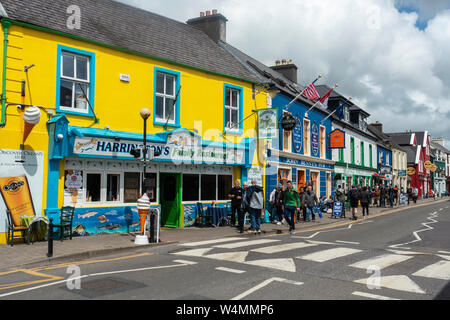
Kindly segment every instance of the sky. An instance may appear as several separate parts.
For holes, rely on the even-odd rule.
[[[299,84],[308,85],[320,72],[324,77],[316,84],[339,85],[337,91],[345,96],[353,96],[353,102],[371,114],[369,124],[378,121],[383,123],[383,132],[428,131],[434,138],[445,137],[445,147],[450,148],[450,0],[319,0],[194,0],[119,0],[126,3],[183,22],[199,16],[202,11],[216,9],[227,18],[227,42],[269,66],[274,65],[277,59],[292,59],[299,69]]]

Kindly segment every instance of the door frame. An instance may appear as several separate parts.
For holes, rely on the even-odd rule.
[[[176,225],[169,225],[171,226],[164,225],[163,226],[161,222],[161,227],[180,228],[182,219],[182,185],[181,187],[182,181],[182,174],[180,173],[168,172],[159,172],[159,202],[161,209],[161,220],[162,222],[163,212],[163,207],[164,185],[164,181],[163,177],[166,176],[171,176],[169,175],[175,176],[176,180],[176,193],[177,193],[175,201],[179,209]]]

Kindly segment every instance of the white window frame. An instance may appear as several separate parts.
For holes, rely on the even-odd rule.
[[[62,106],[60,100],[60,107],[59,105],[60,110],[69,111],[75,111],[80,113],[84,113],[89,114],[89,106],[86,100],[86,109],[76,109],[76,99],[75,94],[76,90],[76,86],[80,83],[87,85],[86,93],[86,97],[89,97],[90,77],[90,57],[66,51],[62,51],[60,58],[60,81],[59,86],[61,86],[62,81],[72,82],[72,99],[70,107],[66,106]],[[64,76],[63,72],[64,72],[63,60],[64,56],[72,56],[74,59],[74,77]],[[87,60],[86,71],[87,76],[87,80],[85,79],[80,79],[76,77],[77,71],[77,57],[83,58]]]
[[[164,93],[157,92],[157,83],[155,83],[155,99],[160,96],[163,100],[163,118],[159,118],[156,114],[156,100],[155,103],[155,120],[156,122],[172,124],[172,125],[176,124],[176,104],[173,105],[173,109],[171,113],[173,120],[166,118],[170,114],[165,111],[170,112],[170,110],[166,110],[166,98],[172,99],[175,103],[176,90],[176,86],[177,76],[172,74],[161,72],[163,71],[156,71],[156,80],[159,74],[163,75],[164,79],[163,84],[164,82]],[[167,77],[173,77],[173,94],[171,95],[167,94],[167,86],[166,88],[167,80],[166,82]]]
[[[229,117],[230,121],[227,123],[225,123],[225,129],[232,132],[235,131],[239,131],[239,121],[240,117],[239,113],[240,109],[240,94],[241,94],[240,90],[233,88],[229,87],[225,87],[225,94],[226,96],[229,89],[230,93],[230,103],[231,105],[224,104],[225,109],[225,113],[229,113]],[[234,92],[238,93],[237,94],[236,100],[237,99],[235,108],[232,104],[233,104],[233,92]],[[236,111],[236,116],[237,122],[235,123],[232,122],[232,113]]]
[[[303,154],[306,156],[311,156],[311,125],[310,120],[304,119],[303,122]],[[305,142],[306,137],[307,137],[308,143]],[[307,123],[307,126],[304,124]],[[308,130],[305,129],[308,128]]]
[[[320,158],[325,159],[326,157],[326,144],[327,146],[326,139],[326,127],[321,125],[320,124],[319,130],[320,148]],[[322,129],[323,131],[323,136],[322,134]],[[322,148],[323,150],[325,152],[322,152]],[[323,140],[322,138],[323,137]]]
[[[102,190],[102,194],[104,190],[104,195],[102,195],[103,198],[105,203],[110,204],[119,204],[123,203],[124,197],[124,190],[123,186],[124,180],[124,176],[121,172],[117,171],[104,171],[104,174],[102,174],[102,184],[104,187]],[[107,192],[107,176],[110,175],[119,175],[119,197],[120,201],[108,201],[107,198],[108,197]]]
[[[283,151],[290,152],[292,152],[292,133],[291,131],[283,130]],[[286,143],[286,139],[285,134],[288,133],[289,135],[289,137],[287,139],[287,146],[285,149]]]

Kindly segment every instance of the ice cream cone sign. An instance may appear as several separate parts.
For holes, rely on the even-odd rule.
[[[137,202],[137,209],[139,214],[139,218],[141,229],[141,235],[144,235],[144,229],[146,220],[150,207],[150,200],[145,192],[144,194]]]
[[[39,108],[34,106],[32,106],[27,108],[23,117],[24,121],[24,127],[23,142],[25,142],[35,125],[39,124],[41,114]]]

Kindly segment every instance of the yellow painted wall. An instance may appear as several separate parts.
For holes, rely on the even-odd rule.
[[[244,118],[251,114],[252,110],[266,108],[267,98],[264,92],[257,94],[254,101],[251,83],[232,79],[127,53],[50,33],[19,26],[11,25],[9,37],[7,65],[7,88],[6,95],[8,103],[22,103],[41,106],[55,111],[57,66],[57,46],[61,45],[96,53],[95,88],[95,112],[101,123],[95,124],[92,118],[67,114],[70,125],[104,129],[108,125],[110,130],[142,133],[142,120],[139,113],[142,108],[147,108],[152,112],[151,121],[148,121],[148,133],[155,133],[163,131],[162,126],[153,126],[154,66],[180,72],[180,83],[182,87],[180,95],[180,123],[182,128],[192,129],[197,128],[203,139],[235,143],[239,143],[245,137],[256,137],[256,115],[244,122],[244,135],[235,135],[219,136],[223,129],[223,87],[225,83],[243,87]],[[0,129],[0,148],[19,149],[22,140],[23,122],[23,112],[19,112],[15,106],[7,108],[7,119],[6,126]],[[44,151],[46,165],[48,162],[48,135],[46,123],[51,117],[42,111],[41,120],[27,140],[25,149]],[[64,161],[61,161],[59,185],[59,206],[62,205]],[[45,182],[47,175],[47,166],[44,166],[44,185],[42,191],[43,208],[46,208],[47,188]],[[26,96],[23,102],[20,93],[22,79],[26,81]],[[120,82],[119,76],[121,73],[130,75],[130,83]],[[25,74],[23,67],[32,64],[36,65]],[[240,177],[240,169],[235,170],[236,177]],[[259,165],[256,154],[253,165]],[[5,242],[0,233],[0,243]]]

